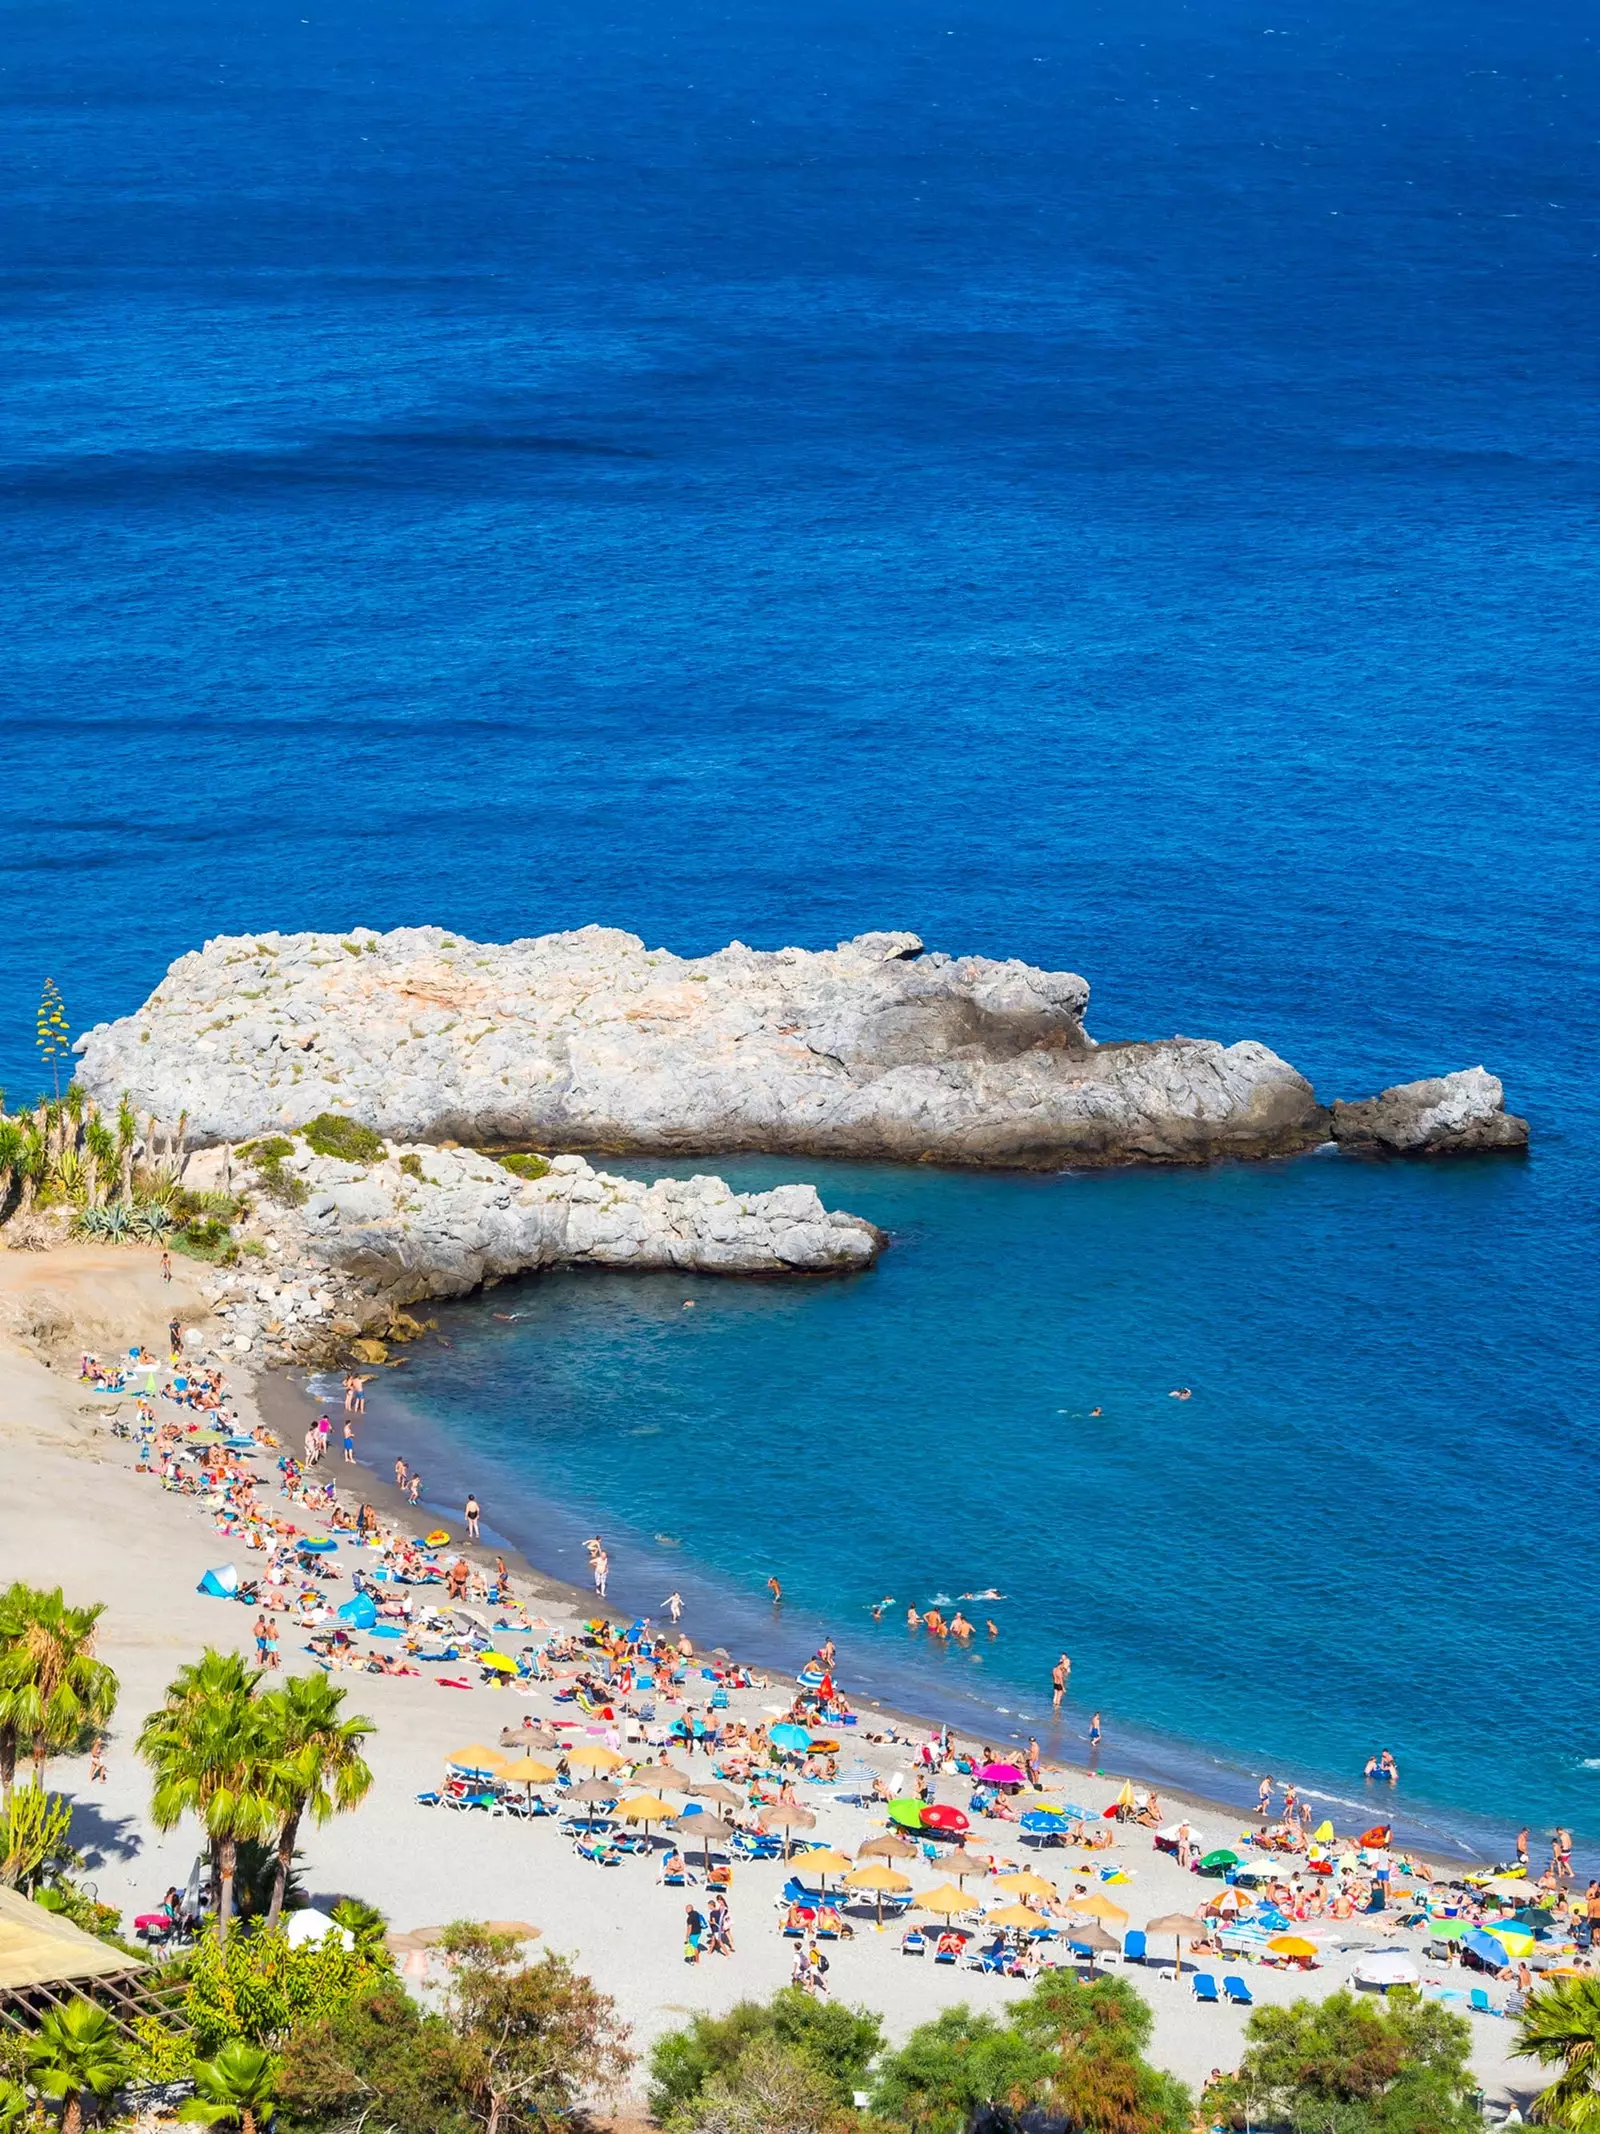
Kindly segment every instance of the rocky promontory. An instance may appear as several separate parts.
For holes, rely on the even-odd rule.
[[[183,1186],[189,1194],[243,1194],[251,1205],[249,1257],[214,1279],[214,1293],[240,1348],[264,1342],[291,1350],[336,1328],[383,1327],[399,1308],[427,1299],[458,1295],[511,1276],[560,1266],[761,1276],[843,1273],[869,1268],[886,1239],[861,1218],[825,1209],[813,1187],[801,1183],[743,1195],[712,1176],[639,1182],[610,1176],[575,1155],[497,1160],[468,1151],[382,1145],[355,1161],[316,1153],[302,1138],[284,1136],[197,1151],[184,1163]]]
[[[1332,1136],[1343,1147],[1359,1154],[1398,1155],[1467,1154],[1527,1148],[1529,1137],[1528,1120],[1505,1110],[1503,1084],[1481,1066],[1392,1087],[1367,1100],[1332,1105]]]
[[[232,1142],[338,1111],[398,1143],[676,1154],[742,1150],[992,1166],[1193,1162],[1290,1153],[1327,1139],[1328,1121],[1307,1080],[1263,1044],[1186,1038],[1095,1043],[1084,1026],[1090,988],[1082,977],[1004,961],[927,952],[913,933],[866,933],[827,951],[758,951],[737,942],[706,957],[679,957],[623,932],[593,927],[499,945],[476,943],[434,928],[218,938],[176,961],[140,1011],[80,1038],[79,1080],[106,1105],[128,1092],[140,1114],[185,1123],[190,1144]]]

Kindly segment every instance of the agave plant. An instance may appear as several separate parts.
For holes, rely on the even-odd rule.
[[[124,1241],[131,1234],[131,1212],[121,1201],[101,1208],[95,1212],[102,1218],[104,1235],[116,1242]]]
[[[173,1219],[170,1211],[158,1201],[151,1200],[136,1206],[128,1217],[127,1235],[137,1239],[158,1239],[171,1228]]]
[[[145,1189],[145,1205],[169,1209],[178,1191],[177,1176],[162,1167],[149,1172]]]
[[[81,1237],[98,1238],[108,1235],[107,1209],[87,1205],[78,1211],[74,1217],[72,1226],[75,1234]]]

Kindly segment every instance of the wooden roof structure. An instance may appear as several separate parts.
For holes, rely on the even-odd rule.
[[[62,1916],[44,1909],[12,1890],[0,1886],[0,2024],[29,2029],[47,2008],[61,2006],[82,1994],[99,2002],[124,2026],[138,2015],[157,2015],[171,2023],[174,2013],[155,1973],[143,1958],[95,1938]]]

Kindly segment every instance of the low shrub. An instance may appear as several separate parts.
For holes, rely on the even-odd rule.
[[[373,1130],[343,1115],[322,1113],[301,1129],[302,1136],[315,1153],[333,1159],[362,1163],[377,1161],[385,1154],[383,1140]]]
[[[513,1175],[521,1179],[534,1180],[540,1179],[549,1174],[551,1167],[548,1158],[536,1153],[515,1151],[495,1155],[494,1160]]]

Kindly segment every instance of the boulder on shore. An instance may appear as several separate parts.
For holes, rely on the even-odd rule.
[[[1505,1111],[1503,1084],[1481,1066],[1391,1087],[1374,1097],[1356,1102],[1335,1102],[1332,1107],[1332,1134],[1336,1142],[1353,1152],[1412,1156],[1526,1149],[1529,1138],[1528,1120]]]
[[[1327,1116],[1304,1078],[1263,1044],[1186,1038],[1096,1044],[1084,1026],[1090,988],[1082,977],[1007,961],[926,952],[914,933],[866,933],[826,951],[752,949],[738,942],[705,957],[681,958],[620,931],[595,926],[499,945],[474,943],[435,928],[218,938],[177,960],[141,1010],[79,1039],[79,1081],[106,1105],[128,1090],[138,1111],[169,1125],[185,1114],[190,1145],[295,1129],[325,1112],[340,1112],[397,1142],[669,1154],[741,1150],[994,1166],[1194,1162],[1292,1153],[1327,1139]]]

